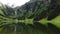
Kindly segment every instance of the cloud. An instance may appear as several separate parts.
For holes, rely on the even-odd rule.
[[[0,0],[1,3],[2,1],[2,3],[10,6],[14,5],[14,7],[23,5],[24,4],[30,0]]]

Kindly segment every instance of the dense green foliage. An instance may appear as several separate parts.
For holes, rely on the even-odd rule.
[[[13,8],[6,5],[2,5],[0,8],[0,33],[2,34],[6,34],[4,33],[9,34],[7,33],[14,34],[60,34],[60,5],[58,1],[56,3],[56,0],[51,0],[51,2],[47,1],[40,1],[36,0],[38,1],[34,1],[32,2],[30,1],[23,5],[19,7]],[[46,2],[47,2],[47,3],[46,4]]]

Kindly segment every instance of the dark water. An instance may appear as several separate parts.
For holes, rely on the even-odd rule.
[[[27,24],[27,25],[24,23],[19,23],[21,22],[18,23],[14,24],[16,23],[5,25],[1,26],[0,28],[2,28],[2,31],[1,29],[0,34],[60,34],[60,28],[58,28],[54,25],[50,23],[47,23],[47,25],[44,25],[40,23],[36,22],[35,21],[33,25],[31,24]]]

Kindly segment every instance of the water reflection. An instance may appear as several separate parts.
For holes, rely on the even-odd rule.
[[[59,31],[60,33],[60,27],[59,29],[56,25],[49,23],[48,24],[48,29],[56,34],[60,34]]]
[[[50,23],[47,23],[47,26],[38,22],[34,22],[33,26],[32,24],[27,24],[27,25],[24,23],[22,23],[18,22],[17,24],[13,23],[14,24],[9,24],[1,26],[2,30],[0,32],[2,34],[6,34],[4,33],[9,34],[10,32],[10,34],[14,33],[17,34],[21,34],[19,33],[24,34],[60,34],[60,28],[58,28],[54,25]],[[15,25],[16,27],[16,32],[15,29]]]

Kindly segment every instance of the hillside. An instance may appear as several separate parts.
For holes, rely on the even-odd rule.
[[[45,0],[31,0],[25,4],[21,6],[16,6],[18,7],[13,8],[7,5],[1,4],[3,6],[0,6],[0,34],[10,34],[8,33],[13,34],[60,34],[60,2],[57,2],[60,0],[47,0],[49,1]]]

